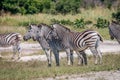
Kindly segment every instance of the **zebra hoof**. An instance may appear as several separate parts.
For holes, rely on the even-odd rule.
[[[95,63],[93,64],[97,65],[99,64]]]
[[[18,57],[18,61],[20,58],[21,57]]]
[[[51,64],[48,64],[48,67],[51,67]]]
[[[15,58],[13,57],[10,59],[13,60]]]
[[[0,56],[0,59],[2,59],[2,56]]]
[[[56,64],[56,66],[61,66],[58,64]]]

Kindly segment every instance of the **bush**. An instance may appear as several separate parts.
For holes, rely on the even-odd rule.
[[[86,23],[83,18],[79,19],[76,19],[74,22],[74,26],[77,28],[85,28]]]
[[[97,23],[94,25],[98,28],[104,28],[108,27],[109,23],[110,22],[105,19],[99,18],[97,19]]]
[[[80,7],[81,0],[59,0],[58,2],[57,0],[56,7],[56,11],[61,13],[64,14],[71,12],[74,13],[78,13],[80,11],[78,10]]]
[[[117,2],[118,4],[118,5],[116,3],[116,6],[120,6],[119,5],[120,0],[119,2],[119,0],[97,0],[99,1],[95,0],[0,0],[0,12],[2,11],[6,12],[10,12],[12,14],[20,13],[23,14],[33,14],[42,12],[56,14],[56,13],[60,13],[65,14],[70,13],[74,14],[79,13],[80,8],[83,7],[88,7],[88,8],[97,6],[97,4],[101,4],[109,8],[111,8],[113,4],[113,3]]]
[[[86,25],[92,24],[92,21],[85,21],[84,18],[80,18],[82,19],[76,19],[74,22],[74,26],[78,28],[85,28]]]

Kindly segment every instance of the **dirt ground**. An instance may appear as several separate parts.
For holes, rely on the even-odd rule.
[[[74,74],[70,75],[59,76],[52,78],[39,78],[35,80],[120,80],[120,71],[119,70],[117,71],[107,71],[93,72],[81,74],[76,74],[78,75]]]
[[[100,49],[103,54],[103,55],[107,53],[108,52],[120,52],[120,44],[119,46],[118,42],[114,41],[104,41],[104,42],[100,44]],[[23,48],[22,54],[30,54],[36,52],[41,49],[40,45],[38,43],[34,44],[23,43],[21,44],[22,50]],[[28,56],[24,56],[19,60],[22,61],[26,61],[24,62],[31,60],[35,60],[46,61],[47,59],[45,54],[43,55],[38,55]],[[64,52],[60,52],[60,59],[66,57],[66,53]],[[87,56],[88,55],[91,55],[92,54],[88,48],[86,51]],[[74,53],[74,57],[77,57],[77,55],[78,54]],[[54,59],[54,56],[51,57]]]

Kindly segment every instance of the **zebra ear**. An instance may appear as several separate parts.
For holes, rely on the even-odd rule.
[[[54,29],[54,27],[50,26],[53,31]]]
[[[40,29],[41,29],[42,25],[40,23],[37,27]]]

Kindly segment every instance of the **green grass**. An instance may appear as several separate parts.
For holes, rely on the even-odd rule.
[[[51,77],[55,78],[54,77],[63,75],[67,75],[70,74],[68,75],[76,74],[85,73],[93,71],[95,72],[98,71],[103,71],[118,70],[116,69],[120,68],[120,54],[108,54],[103,56],[103,64],[99,65],[94,65],[93,62],[93,56],[89,56],[88,59],[88,65],[86,66],[78,66],[77,63],[77,59],[74,60],[74,65],[72,66],[67,66],[67,62],[65,57],[65,59],[61,59],[61,63],[60,67],[56,67],[54,62],[53,61],[52,67],[47,67],[47,61],[45,62],[38,61],[22,62],[12,62],[2,61],[1,59],[0,64],[0,80],[28,80],[33,79],[33,80],[37,78]]]

